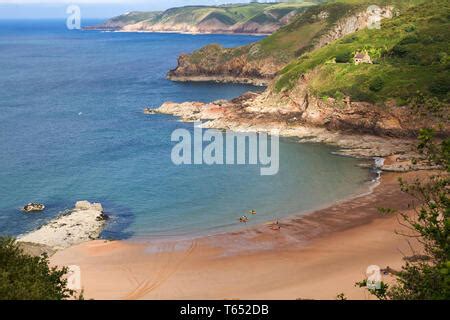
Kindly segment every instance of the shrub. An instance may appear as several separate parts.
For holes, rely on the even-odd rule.
[[[403,29],[407,32],[410,33],[410,32],[414,32],[416,30],[416,26],[412,24],[407,26]]]
[[[345,96],[342,92],[338,91],[337,90],[334,94],[334,98],[338,101],[342,101],[345,97]]]
[[[397,44],[392,48],[391,53],[395,56],[402,57],[406,56],[409,52],[408,48],[399,44]]]
[[[352,53],[350,52],[341,52],[343,53],[339,53],[336,57],[336,62],[339,63],[349,63],[352,59]]]
[[[74,296],[74,291],[67,288],[67,282],[64,278],[67,272],[67,268],[63,268],[59,270],[55,267],[50,268],[48,264],[48,257],[44,255],[40,257],[33,257],[24,253],[13,239],[0,237],[0,300],[58,300],[67,299]]]
[[[369,89],[374,92],[378,92],[381,91],[384,86],[384,81],[380,76],[376,76],[376,77],[372,79],[369,85]]]
[[[445,52],[440,52],[438,55],[437,59],[439,63],[444,65],[448,63],[449,59],[448,54]]]
[[[399,42],[400,45],[402,45],[418,43],[419,41],[418,37],[415,35],[408,35]]]
[[[358,37],[356,35],[352,35],[352,36],[347,37],[342,40],[342,43],[345,44],[352,43],[356,41],[357,39],[358,41]]]
[[[401,190],[414,198],[418,206],[411,205],[416,214],[400,213],[400,223],[407,228],[407,232],[399,233],[405,236],[418,239],[423,247],[423,258],[407,262],[400,271],[395,274],[395,282],[389,286],[382,282],[380,289],[373,289],[367,286],[367,280],[359,281],[356,286],[367,288],[369,292],[380,299],[405,300],[450,300],[450,223],[450,180],[448,176],[450,169],[450,138],[439,143],[434,139],[435,131],[427,128],[420,131],[418,148],[423,157],[431,164],[439,165],[446,171],[426,179],[416,179],[412,184],[400,180]]]
[[[450,84],[450,80],[449,78],[444,76],[439,76],[441,77],[437,77],[434,81],[433,80],[429,87],[430,92],[437,95],[445,95],[449,92]]]

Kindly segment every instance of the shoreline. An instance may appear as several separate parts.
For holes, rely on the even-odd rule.
[[[228,35],[245,36],[249,36],[264,37],[269,36],[273,33],[248,33],[226,32],[195,32],[171,30],[134,30],[112,29],[92,28],[88,26],[81,29],[84,31],[96,31],[105,32],[128,33],[150,33],[171,34],[194,35]]]
[[[299,298],[334,299],[338,293],[343,292],[351,299],[368,299],[363,289],[354,288],[354,283],[364,278],[367,266],[374,264],[399,268],[402,263],[402,252],[407,252],[408,246],[405,240],[394,233],[399,226],[395,216],[381,217],[376,208],[383,206],[407,210],[410,198],[401,193],[397,181],[398,173],[388,173],[382,176],[380,185],[375,188],[372,193],[337,203],[304,216],[281,221],[281,231],[274,231],[266,224],[239,231],[188,240],[158,242],[110,241],[98,240],[77,245],[56,253],[51,259],[52,265],[80,265],[82,272],[83,284],[86,298],[99,299],[295,299]],[[413,178],[424,173],[414,172],[400,175],[405,178]]]
[[[193,76],[181,76],[173,75],[169,73],[166,79],[176,82],[180,82],[184,83],[193,82],[219,83],[226,84],[235,84],[252,85],[258,87],[267,87],[273,79],[251,78],[246,78],[230,76],[205,76],[201,75]]]
[[[414,164],[412,159],[417,156],[417,140],[409,137],[386,137],[361,132],[343,131],[337,130],[331,131],[326,128],[301,122],[297,124],[291,123],[298,120],[296,114],[263,112],[250,111],[237,107],[243,100],[251,99],[261,94],[250,92],[230,101],[220,100],[208,103],[198,102],[188,102],[180,103],[166,102],[156,109],[145,108],[143,113],[147,115],[163,114],[176,117],[182,122],[202,122],[201,127],[207,129],[228,130],[243,133],[261,132],[271,134],[275,131],[278,136],[285,138],[295,138],[300,143],[321,143],[337,147],[336,155],[368,160],[383,159],[383,163],[379,168],[386,172],[402,172],[424,170],[435,170],[440,168],[423,163]]]
[[[233,233],[238,233],[242,231],[256,230],[269,224],[274,221],[272,218],[271,220],[263,221],[247,227],[239,223],[232,227],[230,225],[229,229],[224,229],[225,226],[218,226],[204,231],[192,232],[189,231],[184,234],[170,235],[164,235],[146,236],[134,237],[126,239],[113,240],[116,241],[123,241],[135,243],[145,242],[143,243],[151,242],[189,241],[200,239],[204,239],[222,236]],[[287,214],[280,218],[274,219],[282,223],[288,224],[294,221],[306,217],[319,211],[324,210],[333,206],[367,196],[374,192],[374,190],[380,186],[380,177],[375,179],[366,181],[362,184],[351,194],[343,198],[327,203],[319,205],[314,209],[301,211],[291,214]],[[211,232],[208,230],[213,230],[217,230]],[[106,240],[101,238],[98,240]]]

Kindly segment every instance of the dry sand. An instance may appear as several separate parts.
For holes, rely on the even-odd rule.
[[[400,229],[396,215],[382,217],[376,208],[389,207],[405,210],[412,199],[400,192],[397,180],[399,174],[387,174],[382,177],[382,183],[371,194],[339,203],[303,217],[280,221],[281,231],[274,231],[267,225],[237,232],[189,240],[149,242],[115,241],[111,242],[98,240],[72,247],[57,253],[50,260],[55,265],[77,265],[81,267],[81,275],[85,298],[104,299],[325,299],[335,299],[336,295],[343,292],[349,299],[370,299],[365,291],[354,286],[355,282],[364,279],[369,265],[399,269],[403,262],[401,257],[412,253],[405,239],[394,232]],[[413,178],[417,173],[408,173],[403,178]]]

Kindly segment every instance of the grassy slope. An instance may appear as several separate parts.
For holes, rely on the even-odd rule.
[[[131,12],[112,18],[107,21],[107,23],[112,24],[116,24],[120,23],[125,24],[133,24],[139,22],[139,21],[150,20],[162,13],[160,12]]]
[[[343,3],[331,3],[309,8],[304,14],[300,15],[288,25],[282,28],[272,35],[259,42],[258,49],[256,54],[250,54],[249,58],[257,59],[269,56],[274,56],[281,61],[287,63],[309,49],[313,45],[314,41],[329,30],[337,20],[356,11],[362,9],[360,4],[355,5]],[[323,11],[327,11],[331,15],[325,20],[319,21],[313,18]]]
[[[106,22],[124,22],[132,24],[140,22],[144,22],[150,25],[160,23],[174,24],[181,23],[188,24],[194,26],[209,18],[215,18],[228,25],[233,25],[239,23],[245,23],[249,21],[253,21],[261,23],[273,23],[273,17],[280,18],[294,10],[313,5],[313,2],[299,1],[298,2],[284,3],[272,4],[274,3],[262,3],[236,4],[217,6],[188,6],[169,9],[161,13],[147,12],[134,12],[113,18]]]
[[[211,60],[225,62],[239,56],[243,56],[249,61],[261,60],[270,57],[281,67],[287,64],[312,48],[315,41],[325,34],[332,28],[336,21],[366,8],[370,5],[375,4],[381,5],[394,3],[396,7],[401,8],[424,0],[404,0],[400,1],[392,0],[341,0],[339,1],[331,1],[322,5],[304,7],[300,14],[289,24],[266,38],[256,43],[249,45],[232,49],[221,49],[216,46],[207,47],[193,53],[191,57],[191,62],[205,61],[209,59],[211,54],[214,58]],[[316,17],[321,11],[326,11],[330,14],[327,19],[319,21]],[[289,5],[285,3],[277,6]]]
[[[290,64],[282,70],[275,87],[277,91],[288,90],[294,86],[301,75],[316,68],[310,87],[317,96],[334,96],[351,95],[355,100],[375,102],[385,101],[390,98],[394,98],[402,105],[410,96],[419,91],[426,95],[435,96],[448,100],[449,76],[449,49],[450,31],[449,15],[450,9],[448,1],[442,0],[433,0],[412,8],[408,9],[399,16],[391,20],[384,20],[380,30],[363,30],[335,42],[325,47],[305,55]],[[365,64],[356,66],[352,63],[326,63],[337,56],[347,53],[352,53],[366,48],[376,60],[376,64],[370,65]]]

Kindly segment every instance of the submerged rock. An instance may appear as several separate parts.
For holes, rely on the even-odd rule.
[[[36,203],[30,203],[26,205],[22,208],[22,211],[29,213],[32,212],[39,212],[44,210],[45,209],[45,205],[44,204]]]
[[[27,234],[23,235],[18,238],[19,242],[38,244],[47,246],[55,250],[63,249],[80,243],[99,238],[100,235],[105,225],[107,217],[103,212],[103,208],[101,204],[97,203],[91,203],[87,201],[80,201],[75,204],[75,208],[50,221],[40,228]]]
[[[154,114],[158,114],[160,113],[157,109],[149,108],[145,108],[144,110],[144,114],[152,115]]]

